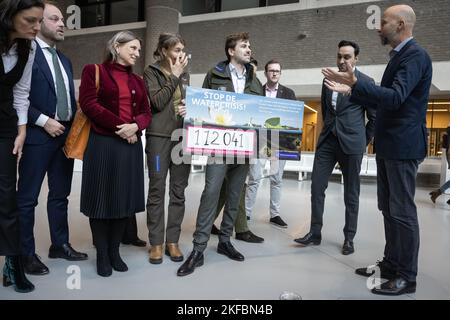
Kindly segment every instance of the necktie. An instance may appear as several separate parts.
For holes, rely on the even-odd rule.
[[[68,104],[66,87],[65,85],[63,75],[59,63],[56,48],[46,47],[52,55],[52,60],[54,68],[56,89],[57,101],[56,112],[57,110],[58,119],[62,121],[68,121],[69,112],[68,108],[69,108]]]

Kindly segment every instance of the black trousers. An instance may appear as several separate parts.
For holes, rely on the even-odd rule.
[[[417,175],[418,166],[421,161],[417,160],[391,160],[381,159],[377,157],[377,183],[378,207],[382,212],[384,218],[385,236],[386,243],[384,253],[384,260],[395,269],[400,276],[409,281],[416,281],[418,266],[418,254],[420,241],[419,234],[419,227],[416,206],[414,202],[416,177]]]
[[[16,193],[17,165],[17,157],[12,154],[14,146],[14,138],[0,138],[0,255],[16,255],[20,254],[19,215],[17,209]]]
[[[311,190],[311,232],[318,235],[321,233],[323,222],[325,191],[328,186],[328,181],[336,164],[339,163],[344,179],[345,226],[343,230],[345,239],[352,241],[356,233],[359,207],[360,183],[360,171],[363,154],[345,154],[342,150],[336,136],[330,134],[320,146],[316,152],[313,166]]]

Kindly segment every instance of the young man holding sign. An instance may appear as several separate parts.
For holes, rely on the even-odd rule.
[[[223,254],[233,260],[244,261],[244,256],[233,247],[230,240],[238,210],[239,200],[249,168],[248,164],[239,164],[235,162],[231,164],[227,164],[221,163],[206,165],[205,186],[198,211],[196,226],[193,243],[194,247],[190,255],[183,265],[178,269],[177,276],[183,276],[193,273],[196,267],[203,265],[204,260],[203,253],[207,246],[214,220],[216,216],[216,210],[219,198],[220,190],[225,179],[227,179],[227,198],[219,235],[218,253]],[[226,37],[225,50],[228,60],[221,62],[208,72],[203,83],[203,88],[258,95],[264,95],[263,89],[253,72],[253,68],[250,64],[251,52],[248,33],[237,33]]]

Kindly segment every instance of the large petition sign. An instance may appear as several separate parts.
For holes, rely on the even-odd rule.
[[[300,155],[302,132],[304,103],[300,101],[270,98],[259,96],[215,90],[187,87],[186,94],[186,105],[187,113],[184,119],[185,132],[183,149],[186,154],[215,155],[233,156],[238,157],[276,158],[288,160],[300,160]]]

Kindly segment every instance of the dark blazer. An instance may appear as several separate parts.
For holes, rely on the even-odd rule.
[[[322,114],[324,125],[318,141],[317,147],[318,149],[324,140],[336,126],[336,134],[343,152],[346,154],[363,154],[368,143],[370,142],[374,135],[376,110],[373,104],[366,102],[361,104],[350,101],[349,97],[339,94],[335,110],[332,105],[332,91],[322,84],[322,94],[321,98]],[[355,73],[358,79],[363,79],[369,83],[374,84],[374,80],[356,69]],[[367,114],[367,125],[365,120]]]
[[[82,110],[91,121],[91,127],[96,133],[104,135],[116,136],[117,126],[125,123],[119,116],[119,89],[112,75],[112,71],[113,67],[111,63],[107,62],[99,65],[100,73],[100,87],[97,96],[95,82],[95,65],[91,64],[85,66],[82,72],[79,96],[80,106]],[[131,68],[128,68],[129,75],[129,89],[132,94],[133,116],[133,120],[139,126],[138,136],[150,123],[152,118],[145,86],[143,79],[131,72]]]
[[[34,124],[42,113],[51,118],[55,118],[57,99],[54,81],[49,67],[43,52],[37,42],[36,53],[32,69],[31,88],[29,97],[30,105],[28,112],[28,118],[26,144],[43,144],[53,138],[41,127]],[[69,80],[69,85],[72,113],[72,117],[75,115],[76,109],[75,90],[74,89],[72,64],[68,58],[64,56],[61,52],[57,51]],[[66,127],[66,133],[70,130]]]
[[[287,99],[292,100],[296,100],[296,96],[293,90],[284,86],[280,84],[278,84],[278,88],[276,98]],[[267,82],[264,86],[264,91],[266,90]]]
[[[377,103],[377,116],[375,132],[375,144],[377,157],[384,159],[400,160],[413,159],[423,159],[427,152],[427,140],[426,117],[427,106],[432,77],[432,62],[426,51],[418,45],[413,38],[391,60],[386,68],[382,79],[381,86],[377,86],[364,79],[359,79],[352,90],[351,100],[360,103],[367,101]]]

